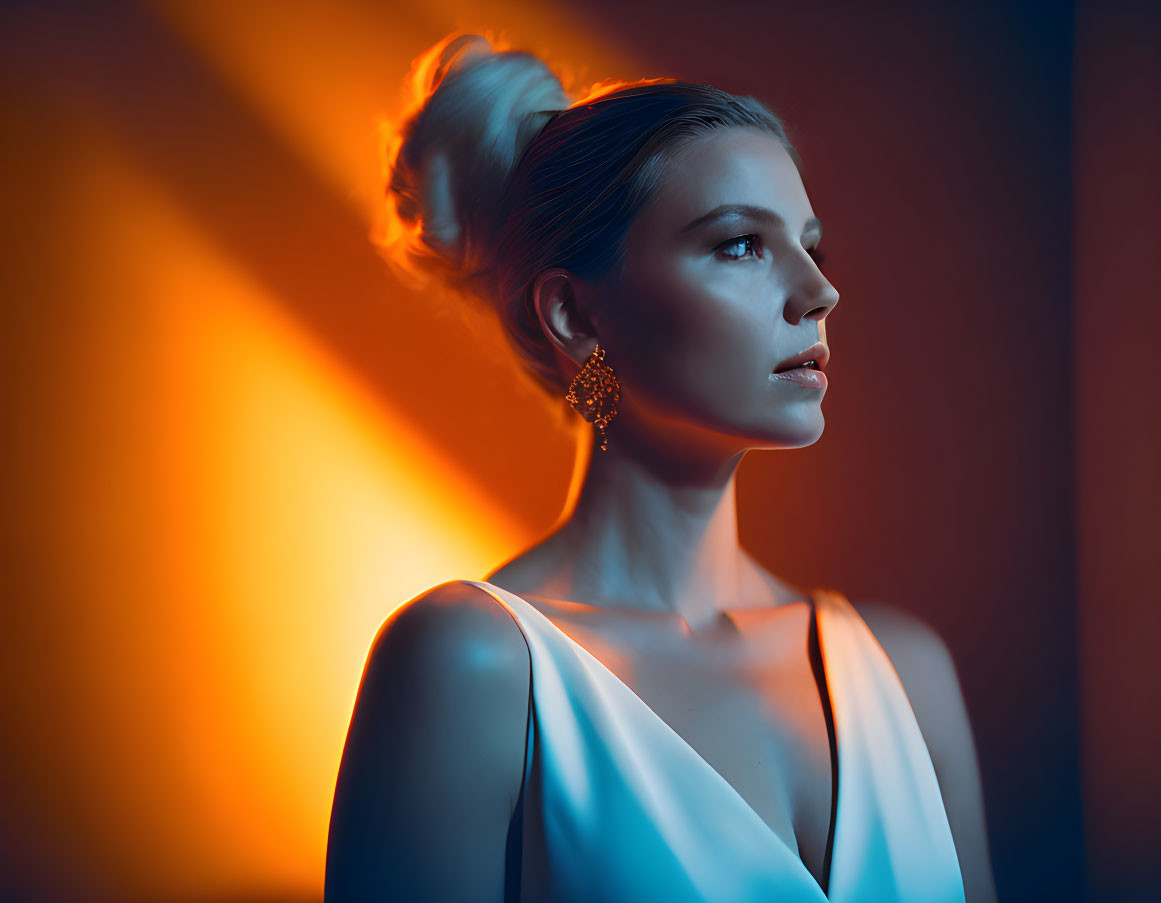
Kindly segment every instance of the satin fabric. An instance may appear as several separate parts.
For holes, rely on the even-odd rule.
[[[485,581],[463,581],[486,591],[511,614],[527,641],[532,668],[524,783],[509,839],[509,900],[561,903],[611,901],[642,903],[798,903],[964,903],[962,878],[934,769],[907,697],[885,653],[849,601],[831,589],[811,592],[838,753],[838,797],[827,894],[799,858],[718,772],[614,673],[523,598]]]

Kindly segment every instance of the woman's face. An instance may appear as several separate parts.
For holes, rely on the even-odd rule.
[[[799,447],[816,442],[824,426],[820,403],[825,392],[825,375],[797,372],[799,379],[774,375],[781,365],[820,342],[826,344],[825,319],[840,298],[812,257],[822,235],[795,164],[777,139],[756,129],[733,127],[698,136],[672,160],[654,196],[629,227],[622,277],[607,289],[593,314],[601,342],[623,388],[617,419],[632,420],[635,427],[662,427],[672,438],[731,451],[754,447]],[[825,350],[806,354],[824,366]],[[609,430],[630,427],[616,421]]]

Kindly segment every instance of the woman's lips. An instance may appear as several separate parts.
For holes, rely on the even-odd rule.
[[[803,366],[772,374],[773,378],[785,380],[809,388],[825,389],[827,385],[826,374],[819,370]]]

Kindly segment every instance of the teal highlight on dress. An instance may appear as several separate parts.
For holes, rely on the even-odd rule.
[[[825,679],[833,714],[838,761],[838,798],[827,894],[799,858],[712,766],[606,666],[524,599],[485,581],[464,581],[486,591],[512,615],[527,641],[532,665],[531,700],[522,802],[520,899],[564,903],[784,903],[965,903],[962,878],[935,771],[906,694],[885,652],[848,600],[830,589],[811,592]]]

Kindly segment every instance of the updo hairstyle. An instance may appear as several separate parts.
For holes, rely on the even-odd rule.
[[[555,349],[542,331],[532,298],[532,282],[545,268],[560,267],[593,282],[621,276],[626,229],[657,188],[667,165],[691,138],[722,127],[750,126],[778,138],[798,166],[802,166],[779,118],[753,96],[736,96],[713,87],[665,78],[602,85],[571,104],[559,78],[536,56],[513,50],[496,52],[486,37],[453,33],[416,59],[409,79],[416,93],[415,105],[392,134],[386,153],[388,230],[381,243],[395,269],[414,285],[433,277],[462,295],[481,299],[498,313],[504,333],[537,384],[557,398],[568,390],[556,367]]]

